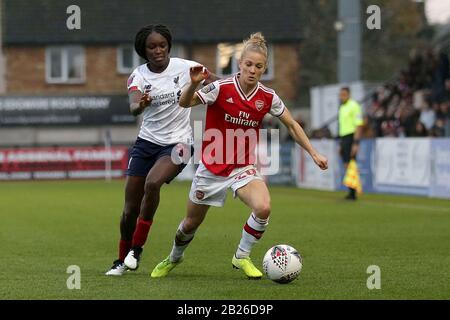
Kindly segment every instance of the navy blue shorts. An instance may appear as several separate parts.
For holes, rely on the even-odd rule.
[[[179,170],[177,175],[183,170],[193,152],[193,148],[194,147],[181,144],[175,144],[164,146],[160,146],[144,139],[138,137],[134,145],[129,152],[129,156],[128,167],[126,173],[127,176],[137,176],[146,177],[147,175],[158,159],[164,156],[171,156],[173,155],[178,156],[178,160],[183,157],[184,162],[178,161]],[[190,154],[184,151],[189,147],[190,147]],[[170,181],[165,182],[169,183]]]

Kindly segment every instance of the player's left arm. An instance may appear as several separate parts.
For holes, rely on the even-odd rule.
[[[317,152],[311,144],[303,129],[297,121],[295,121],[290,112],[287,108],[284,108],[284,112],[278,117],[281,121],[286,127],[290,135],[296,142],[298,144],[308,152],[314,161],[322,170],[326,170],[328,167],[328,161],[326,157]]]

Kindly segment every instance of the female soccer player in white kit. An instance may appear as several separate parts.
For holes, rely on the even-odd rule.
[[[233,77],[213,82],[195,93],[198,84],[208,75],[201,66],[190,68],[191,83],[182,93],[179,106],[190,107],[201,104],[208,104],[202,150],[202,160],[193,179],[187,207],[187,215],[179,225],[170,255],[155,267],[151,275],[156,278],[165,276],[176,266],[183,261],[184,251],[194,236],[195,232],[204,219],[210,206],[223,206],[228,188],[232,189],[234,194],[251,209],[251,213],[242,231],[242,237],[232,260],[232,264],[235,268],[240,269],[251,279],[259,279],[263,275],[254,265],[250,258],[251,249],[261,237],[267,226],[271,210],[269,190],[254,165],[254,150],[257,139],[246,138],[258,133],[264,116],[268,113],[279,118],[295,141],[309,153],[315,163],[323,170],[327,169],[327,159],[314,149],[299,124],[294,120],[282,101],[274,91],[262,85],[259,81],[267,66],[267,48],[264,38],[261,33],[252,34],[245,42],[241,58],[239,62],[240,72]],[[243,134],[245,140],[245,151],[240,153],[238,144],[230,145],[230,141],[225,138],[229,130]],[[222,134],[222,149],[217,141],[217,131]],[[215,140],[206,138],[215,135]]]
[[[153,217],[159,205],[160,189],[164,183],[168,183],[182,171],[187,162],[175,163],[171,160],[172,149],[183,150],[192,147],[192,130],[190,124],[190,110],[180,107],[178,103],[181,95],[181,88],[189,83],[190,79],[189,72],[190,67],[199,65],[195,62],[169,56],[172,43],[172,37],[168,28],[163,25],[150,25],[140,29],[135,38],[135,51],[147,62],[137,67],[129,77],[127,85],[130,103],[130,110],[133,115],[143,114],[143,121],[136,141],[130,153],[125,190],[125,202],[120,224],[119,256],[106,275],[122,275],[126,269],[134,270],[138,268],[141,253],[153,221]],[[217,79],[213,74],[204,83],[204,85]],[[184,155],[193,154],[189,150]]]

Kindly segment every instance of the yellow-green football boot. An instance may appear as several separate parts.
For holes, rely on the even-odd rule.
[[[246,275],[249,279],[259,279],[261,278],[263,274],[255,267],[250,257],[238,259],[234,255],[232,259],[232,264],[234,268],[239,269],[241,269]]]
[[[170,271],[183,261],[183,258],[182,258],[176,262],[171,262],[170,260],[170,256],[168,256],[168,257],[158,264],[153,270],[151,274],[152,279],[153,278],[159,278],[167,276]]]

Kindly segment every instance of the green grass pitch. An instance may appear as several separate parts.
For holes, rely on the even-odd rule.
[[[389,195],[363,195],[361,201],[349,203],[342,200],[344,193],[303,190],[294,188],[270,186],[272,201],[272,213],[268,229],[252,253],[256,265],[261,267],[262,256],[271,245],[286,243],[298,249],[304,258],[304,267],[298,280],[286,285],[277,284],[267,279],[248,281],[241,272],[231,268],[231,259],[240,238],[242,227],[250,212],[239,200],[233,200],[230,193],[224,208],[212,208],[186,253],[186,260],[164,279],[151,279],[149,274],[155,265],[169,253],[178,223],[184,215],[189,183],[174,182],[162,189],[160,205],[145,248],[139,270],[120,277],[105,277],[104,273],[116,258],[119,235],[119,220],[123,204],[123,180],[109,182],[100,181],[10,182],[0,184],[0,244],[2,260],[0,271],[0,299],[264,299],[450,299],[450,201]],[[70,275],[66,271],[69,265],[78,265],[81,271],[81,290],[68,290],[66,283]],[[378,265],[381,271],[381,289],[369,290],[366,285],[369,265]]]

